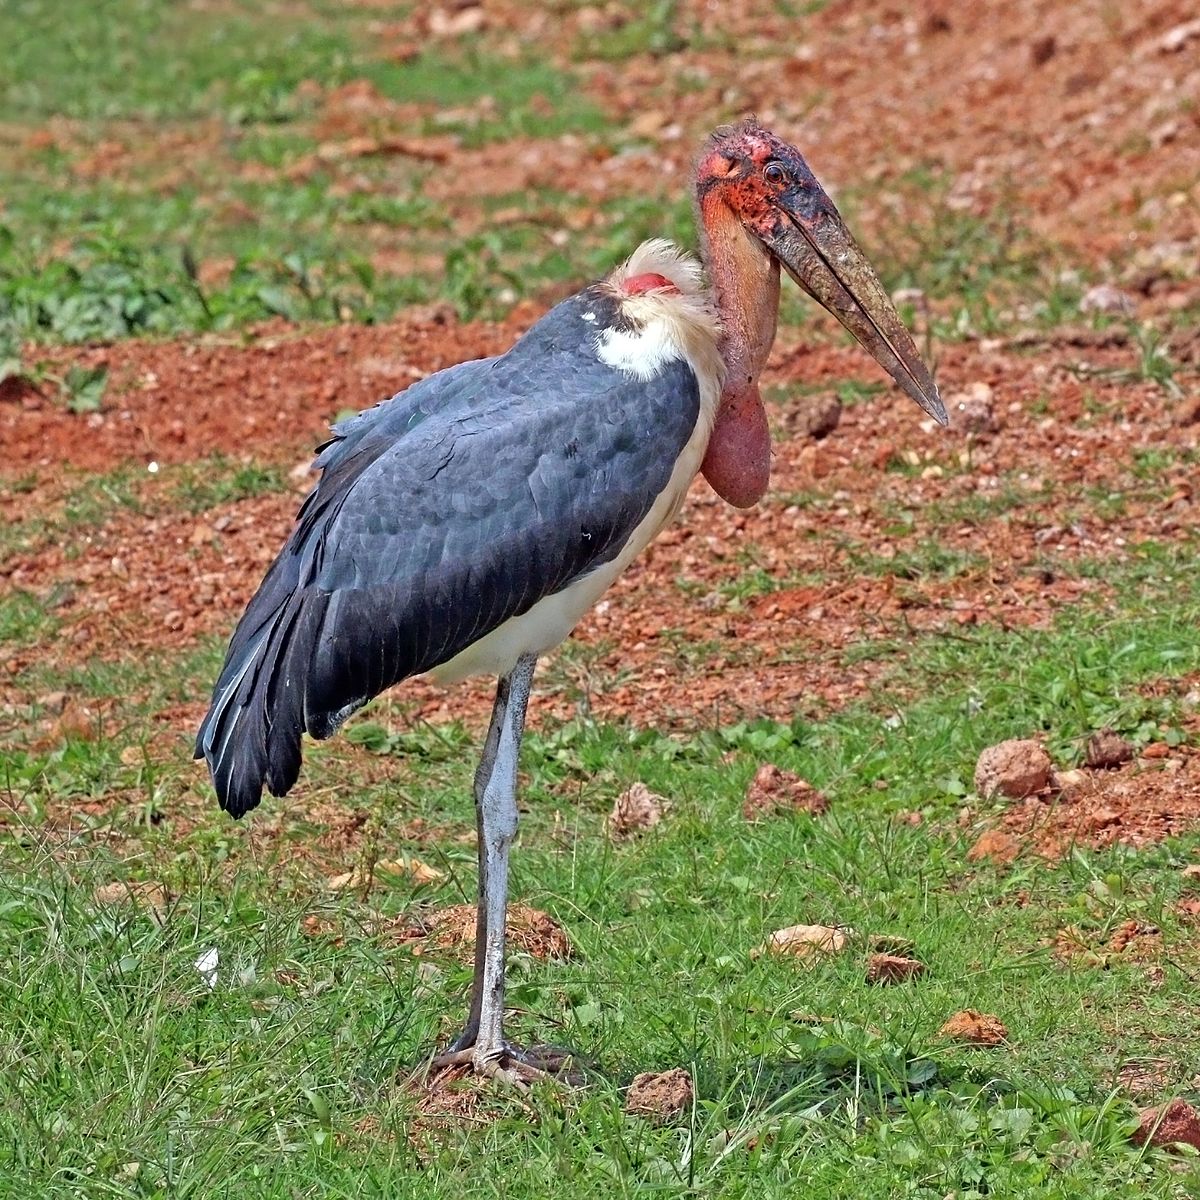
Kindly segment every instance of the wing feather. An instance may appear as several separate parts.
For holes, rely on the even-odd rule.
[[[301,733],[327,738],[354,709],[394,683],[445,663],[483,636],[616,556],[664,489],[699,416],[698,381],[685,361],[671,362],[651,381],[635,380],[596,359],[582,314],[613,302],[590,288],[554,309],[503,357],[469,363],[431,377],[384,404],[338,425],[315,459],[322,476],[300,509],[295,527],[236,629],[197,743],[197,755],[208,759],[222,806],[237,816],[258,804],[264,783],[274,795],[285,794],[299,775]]]

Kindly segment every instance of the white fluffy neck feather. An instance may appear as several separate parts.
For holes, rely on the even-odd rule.
[[[633,328],[627,331],[613,328],[598,331],[596,343],[597,356],[608,365],[645,380],[656,376],[668,362],[683,359],[690,364],[700,384],[703,420],[710,425],[724,380],[724,366],[718,347],[720,325],[710,291],[706,287],[700,262],[665,239],[651,239],[641,244],[628,259],[607,278],[605,286],[620,303]],[[627,294],[622,288],[627,280],[654,273],[670,281],[673,287]]]

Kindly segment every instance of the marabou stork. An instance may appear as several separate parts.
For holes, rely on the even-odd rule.
[[[259,804],[263,787],[282,797],[298,779],[302,733],[326,739],[358,708],[394,683],[424,672],[443,683],[480,673],[499,676],[494,707],[474,785],[478,838],[479,884],[474,981],[466,1029],[433,1064],[467,1063],[477,1072],[519,1084],[542,1075],[546,1061],[510,1045],[502,1035],[508,854],[517,826],[517,761],[536,659],[566,638],[581,617],[677,512],[698,470],[727,502],[746,508],[762,497],[768,482],[771,446],[758,382],[776,331],[781,267],[859,340],[909,396],[942,424],[948,423],[936,386],[873,269],[798,151],[752,120],[716,131],[702,148],[694,178],[704,266],[663,240],[647,241],[618,269],[554,307],[504,354],[446,369],[336,426],[314,460],[321,477],[299,511],[294,529],[238,624],[198,738],[196,756],[206,758],[221,807],[237,818]]]

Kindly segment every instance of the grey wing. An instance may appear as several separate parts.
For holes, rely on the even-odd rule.
[[[676,459],[693,432],[699,411],[697,380],[685,362],[671,363],[651,382],[632,380],[576,352],[567,374],[549,372],[544,357],[515,355],[470,367],[467,390],[487,385],[496,398],[482,404],[457,401],[406,425],[401,437],[388,427],[339,444],[289,540],[237,629],[196,750],[208,759],[223,806],[236,816],[258,803],[264,782],[275,795],[287,792],[299,773],[301,732],[327,737],[351,711],[395,682],[448,661],[479,638],[616,556],[666,486]]]

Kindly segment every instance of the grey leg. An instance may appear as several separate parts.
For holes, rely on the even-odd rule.
[[[477,916],[472,994],[467,1022],[463,1031],[448,1049],[447,1054],[453,1054],[473,1047],[479,1032],[488,926],[486,901],[489,859],[485,851],[484,794],[492,775],[508,704],[509,684],[507,676],[499,680],[483,752],[474,778],[474,796],[476,813],[478,872]]]
[[[499,1063],[506,1049],[502,1032],[504,1005],[508,856],[518,825],[517,780],[519,753],[536,659],[532,655],[520,658],[507,679],[508,694],[492,768],[483,790],[481,809],[482,843],[479,854],[483,868],[481,888],[486,930],[484,946],[479,1032],[476,1039],[474,1061],[477,1070],[486,1070]]]
[[[433,1067],[470,1062],[477,1072],[519,1083],[524,1078],[541,1077],[546,1073],[525,1064],[505,1043],[503,1035],[505,950],[508,856],[517,828],[518,814],[516,793],[519,753],[536,658],[529,655],[521,657],[508,676],[499,681],[490,728],[475,782],[480,883],[473,994],[466,1029],[449,1050],[433,1059]]]

